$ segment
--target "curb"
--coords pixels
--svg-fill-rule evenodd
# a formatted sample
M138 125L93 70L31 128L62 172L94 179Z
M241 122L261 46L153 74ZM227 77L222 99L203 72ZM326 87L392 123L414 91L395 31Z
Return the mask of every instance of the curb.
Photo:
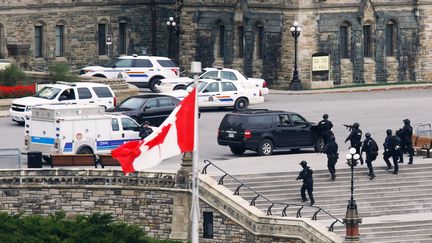
M285 90L277 90L273 89L269 91L272 94L297 95L311 94L315 94L338 93L343 93L366 92L379 92L386 91L409 90L415 90L428 89L432 89L432 83L425 84L421 84L401 85L397 85L375 86L353 87L347 88L339 88L316 90L295 91Z

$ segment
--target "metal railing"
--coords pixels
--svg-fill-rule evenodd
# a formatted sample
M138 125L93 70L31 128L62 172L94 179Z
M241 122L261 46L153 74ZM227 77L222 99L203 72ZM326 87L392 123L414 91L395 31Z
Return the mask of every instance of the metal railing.
M202 170L201 174L207 174L207 168L211 165L225 174L219 178L218 183L219 185L223 185L223 180L228 176L240 184L237 187L234 192L234 195L240 195L240 188L244 187L256 194L250 202L250 206L255 206L256 199L260 198L264 199L269 205L266 212L267 215L272 215L272 209L275 205L279 205L284 206L283 211L282 209L281 217L287 217L287 209L290 207L299 207L296 214L296 218L302 218L301 212L304 207L307 207L316 209L311 219L313 220L317 220L318 214L322 212L323 213L335 220L329 226L328 230L332 232L335 224L339 222L339 223L344 224L343 222L325 210L318 206L309 206L301 204L291 203L281 203L272 201L247 185L243 182L228 173L219 167L215 164L208 160L203 160L206 164Z

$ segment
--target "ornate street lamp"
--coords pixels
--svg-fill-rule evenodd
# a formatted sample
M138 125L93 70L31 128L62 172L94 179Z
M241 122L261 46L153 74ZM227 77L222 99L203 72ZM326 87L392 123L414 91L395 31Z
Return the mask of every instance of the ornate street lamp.
M358 215L357 207L356 203L354 199L354 168L358 163L360 156L357 152L355 148L350 148L349 152L346 156L347 162L351 169L351 197L348 202L346 215L343 221L346 226L346 234L344 242L360 242L359 229L359 224L363 221Z
M175 30L177 24L174 20L174 17L169 17L168 21L166 22L166 26L167 24L169 34L168 39L168 56L170 59L172 52L171 54L172 38L172 34L173 30Z
M298 39L301 33L302 28L300 26L299 28L299 23L296 21L295 21L290 29L291 33L294 38L295 48L295 57L293 76L289 86L290 91L291 90L302 90L303 88L301 82L301 81L299 78L297 67L298 59L297 55L298 47Z

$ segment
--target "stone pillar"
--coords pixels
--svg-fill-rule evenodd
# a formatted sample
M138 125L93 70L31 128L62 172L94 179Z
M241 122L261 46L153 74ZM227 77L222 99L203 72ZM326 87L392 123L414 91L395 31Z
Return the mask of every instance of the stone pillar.
M360 238L359 229L359 225L362 221L358 214L357 207L352 207L348 206L345 218L344 217L343 221L346 226L346 235L344 241L344 243L357 243L361 242Z
M185 190L181 190L174 193L173 204L173 213L172 226L171 230L170 239L181 240L186 240L190 239L191 225L190 215L191 205L192 198L190 190L190 183L192 168L192 152L187 152L183 154L181 167L178 171L176 177L175 184L175 188L180 189L187 189Z

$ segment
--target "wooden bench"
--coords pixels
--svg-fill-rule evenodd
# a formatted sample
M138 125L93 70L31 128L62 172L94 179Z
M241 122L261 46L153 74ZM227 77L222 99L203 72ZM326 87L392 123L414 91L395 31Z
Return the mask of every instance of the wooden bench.
M416 136L415 137L415 143L413 142L413 147L415 151L424 150L428 151L427 152L426 158L430 158L430 151L432 148L432 137ZM413 141L414 141L414 135L413 137Z
M78 154L76 155L51 155L51 167L58 166L93 166L97 169L97 162L96 158L94 154Z
M112 158L111 154L102 154L100 155L99 156L99 163L103 169L104 167L105 166L120 166L119 160Z

